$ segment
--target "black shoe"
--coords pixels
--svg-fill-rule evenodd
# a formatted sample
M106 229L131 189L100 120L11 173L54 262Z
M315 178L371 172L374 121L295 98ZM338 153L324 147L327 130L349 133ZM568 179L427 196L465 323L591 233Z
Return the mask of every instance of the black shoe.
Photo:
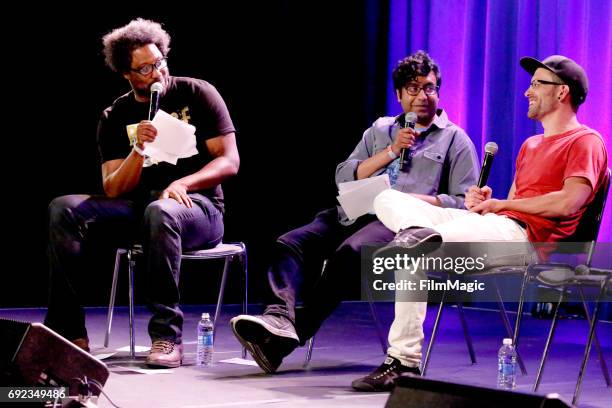
M239 341L250 353L259 366L267 373L274 373L282 362L283 358L292 352L299 344L299 338L292 323L286 318L282 316L270 315L255 316L247 315L241 315L233 318L230 322L233 333Z
M420 371L418 367L410 367L401 365L399 360L388 355L384 362L374 371L368 375L352 382L351 387L357 390L370 392L391 391L395 386L395 380L404 373L410 373L420 375Z
M427 252L430 252L438 248L442 242L442 237L438 232L430 228L412 227L399 231L391 242L374 252L373 258L384 257L392 257L398 254L404 254L413 255L418 252L423 244L427 243Z

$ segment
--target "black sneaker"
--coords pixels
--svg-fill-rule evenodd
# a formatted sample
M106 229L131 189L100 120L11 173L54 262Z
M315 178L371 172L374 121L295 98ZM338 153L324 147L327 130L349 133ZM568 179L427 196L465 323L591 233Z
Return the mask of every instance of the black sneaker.
M401 365L399 360L388 355L385 360L375 371L364 377L353 381L351 385L355 390L372 392L389 391L395 387L395 380L404 373L410 373L420 375L420 371L418 367L410 367Z
M283 358L292 352L299 344L299 338L292 323L286 318L282 316L270 315L255 316L247 315L241 315L231 319L230 323L233 333L239 341L250 353L259 366L267 373L274 373L282 362Z
M398 254L405 254L412 255L418 252L421 245L428 243L427 251L430 252L438 248L442 243L442 237L438 232L430 228L418 227L413 227L401 230L400 230L392 241L379 249L373 253L373 258L384 257L392 257Z

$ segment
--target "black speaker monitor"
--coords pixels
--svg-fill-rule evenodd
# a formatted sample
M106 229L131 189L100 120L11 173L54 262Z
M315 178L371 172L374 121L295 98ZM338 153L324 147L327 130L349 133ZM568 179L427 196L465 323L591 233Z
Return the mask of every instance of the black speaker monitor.
M514 391L510 391L434 380L412 375L405 375L396 380L396 386L387 401L386 408L426 408L435 407L458 408L488 408L492 407L501 408L569 408L570 406L559 398L558 394L541 395Z
M69 395L79 395L79 380L85 377L95 380L103 386L110 375L105 364L50 329L39 323L29 323L0 319L0 385L55 386L65 386L69 388ZM91 394L100 395L100 390L95 387L90 387Z

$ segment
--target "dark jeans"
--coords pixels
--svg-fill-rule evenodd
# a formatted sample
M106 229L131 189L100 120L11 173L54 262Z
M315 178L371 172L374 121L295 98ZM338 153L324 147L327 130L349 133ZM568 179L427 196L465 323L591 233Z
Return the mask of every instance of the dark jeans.
M343 289L348 286L360 289L361 272L360 258L361 248L364 244L375 243L388 243L393 239L395 234L384 226L374 215L365 215L356 220L353 224L346 226L339 223L337 209L333 208L319 212L311 223L284 234L276 241L274 258L268 272L268 276L271 292L265 313L283 315L293 322L302 344L316 333L322 323L333 311L342 299ZM296 299L299 294L303 300L303 306L296 315ZM322 264L327 259L325 272L321 275Z
M132 201L99 196L71 195L54 198L49 207L49 245L48 249L50 272L49 304L45 324L70 340L87 336L82 300L90 288L84 287L87 269L82 261L84 248L96 231L104 230L106 238L111 240L111 244L118 247L129 245L134 242L142 243L143 250L142 268L150 310L154 313L149 324L149 334L153 340L168 340L181 344L183 315L179 307L179 290L178 285L182 250L213 247L223 239L223 214L202 194L189 194L195 204L191 209L171 199L155 200L139 208Z

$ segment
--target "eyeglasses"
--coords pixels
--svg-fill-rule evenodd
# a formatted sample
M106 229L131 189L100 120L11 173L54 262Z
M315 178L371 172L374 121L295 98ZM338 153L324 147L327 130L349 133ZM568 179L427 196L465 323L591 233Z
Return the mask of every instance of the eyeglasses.
M134 69L130 68L130 70L138 73L143 76L147 76L151 74L152 73L154 69L160 70L166 68L167 66L167 57L163 57L152 64L146 64L141 67L137 69Z
M532 89L536 89L541 85L565 85L567 84L556 82L549 81L543 80L535 79L530 82L530 88Z
M425 95L430 96L434 95L438 92L439 88L439 87L433 84L426 84L423 86L418 85L414 84L410 84L404 87L404 88L409 95L413 96L417 96L420 92L422 90L424 91Z

